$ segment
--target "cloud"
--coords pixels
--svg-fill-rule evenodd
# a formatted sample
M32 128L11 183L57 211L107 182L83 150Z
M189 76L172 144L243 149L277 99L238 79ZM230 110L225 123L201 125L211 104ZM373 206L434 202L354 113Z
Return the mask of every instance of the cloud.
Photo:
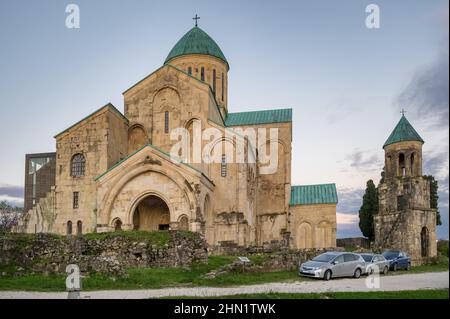
M0 201L5 201L10 205L16 207L23 207L23 198L19 198L5 195L0 195Z
M358 215L352 214L348 214L336 212L337 224L340 225L354 225L359 223L359 219Z
M349 166L360 171L371 171L380 170L383 166L383 162L381 158L381 152L376 152L369 150L363 150L355 149L353 153L349 154L345 157L345 162L347 162Z
M441 25L444 29L445 34L440 44L435 60L429 64L418 69L414 74L407 85L397 98L397 102L396 109L400 108L404 108L415 118L428 122L431 127L438 128L448 128L449 122L449 42L448 26L449 26L448 14L440 16L442 17ZM448 13L448 6L446 10Z
M24 189L22 186L4 185L0 185L0 196L2 195L16 197L23 198L24 194Z
M0 201L5 201L12 206L23 207L24 188L20 186L8 185L0 185Z
M338 190L339 202L337 206L337 237L340 238L348 237L363 236L359 228L359 217L358 215L359 209L362 203L362 197L364 193L364 189L360 188L343 188Z

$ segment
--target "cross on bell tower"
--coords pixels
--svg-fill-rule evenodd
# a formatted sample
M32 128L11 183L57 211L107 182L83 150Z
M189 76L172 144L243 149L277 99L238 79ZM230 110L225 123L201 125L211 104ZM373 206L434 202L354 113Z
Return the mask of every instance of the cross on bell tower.
M199 26L198 25L198 20L201 18L197 16L199 15L196 14L194 18L191 19L195 20L195 27Z
M399 112L403 115L401 116L404 116L406 112L407 111L402 108L401 112Z

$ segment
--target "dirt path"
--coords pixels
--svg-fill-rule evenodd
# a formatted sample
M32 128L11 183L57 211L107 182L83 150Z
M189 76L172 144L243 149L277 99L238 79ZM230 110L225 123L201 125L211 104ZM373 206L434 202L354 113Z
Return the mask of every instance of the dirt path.
M320 280L291 282L287 283L269 283L265 284L218 288L214 287L167 288L161 289L93 291L83 292L81 294L82 298L103 299L132 299L155 298L169 296L213 296L240 294L267 293L271 292L284 293L310 293L333 292L352 292L375 291L394 291L428 289L440 289L449 288L449 271L444 272L438 272L414 274L410 274L380 277L379 288L370 288L374 282L365 277L358 279L336 279L328 282ZM67 293L63 292L17 292L0 291L0 299L62 299L67 298Z

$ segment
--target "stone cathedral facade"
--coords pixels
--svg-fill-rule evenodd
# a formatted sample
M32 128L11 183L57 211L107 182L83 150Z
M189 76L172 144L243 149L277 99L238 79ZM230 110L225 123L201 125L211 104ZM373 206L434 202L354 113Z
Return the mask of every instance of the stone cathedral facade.
M403 250L409 254L413 265L422 263L437 255L436 230L436 209L430 208L430 185L428 180L423 177L422 168L423 164L422 151L423 140L409 122L404 114L384 145L385 157L385 167L384 178L378 186L379 198L379 212L375 217L375 245L379 247Z
M336 211L337 197L335 184L291 186L292 148L292 109L279 109L234 113L228 111L228 74L230 65L216 42L196 25L179 40L170 52L162 66L124 92L124 115L109 103L55 136L57 152L42 159L29 155L26 174L26 206L28 212L20 224L19 231L70 234L126 230L161 231L171 229L189 230L203 233L210 245L232 244L242 246L279 242L289 243L292 248L315 248L334 247L336 240ZM255 160L244 163L225 161L209 163L192 161L193 153L187 156L188 161L176 159L170 152L176 141L171 138L173 128L184 128L192 134L196 125L200 125L203 130L213 128L223 133L223 137L192 141L194 134L190 135L189 144L200 143L202 150L207 149L208 154L221 154L224 148L236 149L236 142L244 143L247 157ZM278 136L272 141L269 134L263 144L277 143L278 161L276 172L262 175L263 166L261 154L250 152L250 140L237 133L232 140L226 137L226 132L233 132L237 129L277 129ZM50 186L41 179L46 177L53 181Z

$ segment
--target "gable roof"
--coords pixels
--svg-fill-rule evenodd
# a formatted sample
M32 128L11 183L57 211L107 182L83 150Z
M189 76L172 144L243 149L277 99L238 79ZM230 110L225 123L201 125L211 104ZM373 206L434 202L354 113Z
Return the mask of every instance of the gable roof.
M286 122L292 122L292 109L288 108L289 109L278 109L258 111L233 113L228 113L225 123L226 126L255 125L260 124L281 123Z
M325 204L338 204L338 198L336 189L336 185L334 183L332 184L304 185L296 186L291 186L291 191L290 206L297 205L302 205Z
M147 147L149 147L155 150L160 153L161 153L170 158L175 160L175 161L188 167L192 169L205 176L203 172L202 171L187 163L186 163L179 159L173 157L168 153L153 145L149 143L144 145L143 146L127 156L120 160L104 172L94 178L95 181L99 180L102 177L108 173L113 170L121 164L138 153L142 150Z
M403 141L418 141L424 143L424 141L410 123L403 114L400 120L388 138L383 146L383 148L391 144Z
M106 108L108 108L117 114L128 123L129 121L113 104L109 103L104 106L98 109L82 119L77 122L66 129L55 135L54 138L56 138L60 135L68 131L76 126L85 120L93 116L102 111Z

